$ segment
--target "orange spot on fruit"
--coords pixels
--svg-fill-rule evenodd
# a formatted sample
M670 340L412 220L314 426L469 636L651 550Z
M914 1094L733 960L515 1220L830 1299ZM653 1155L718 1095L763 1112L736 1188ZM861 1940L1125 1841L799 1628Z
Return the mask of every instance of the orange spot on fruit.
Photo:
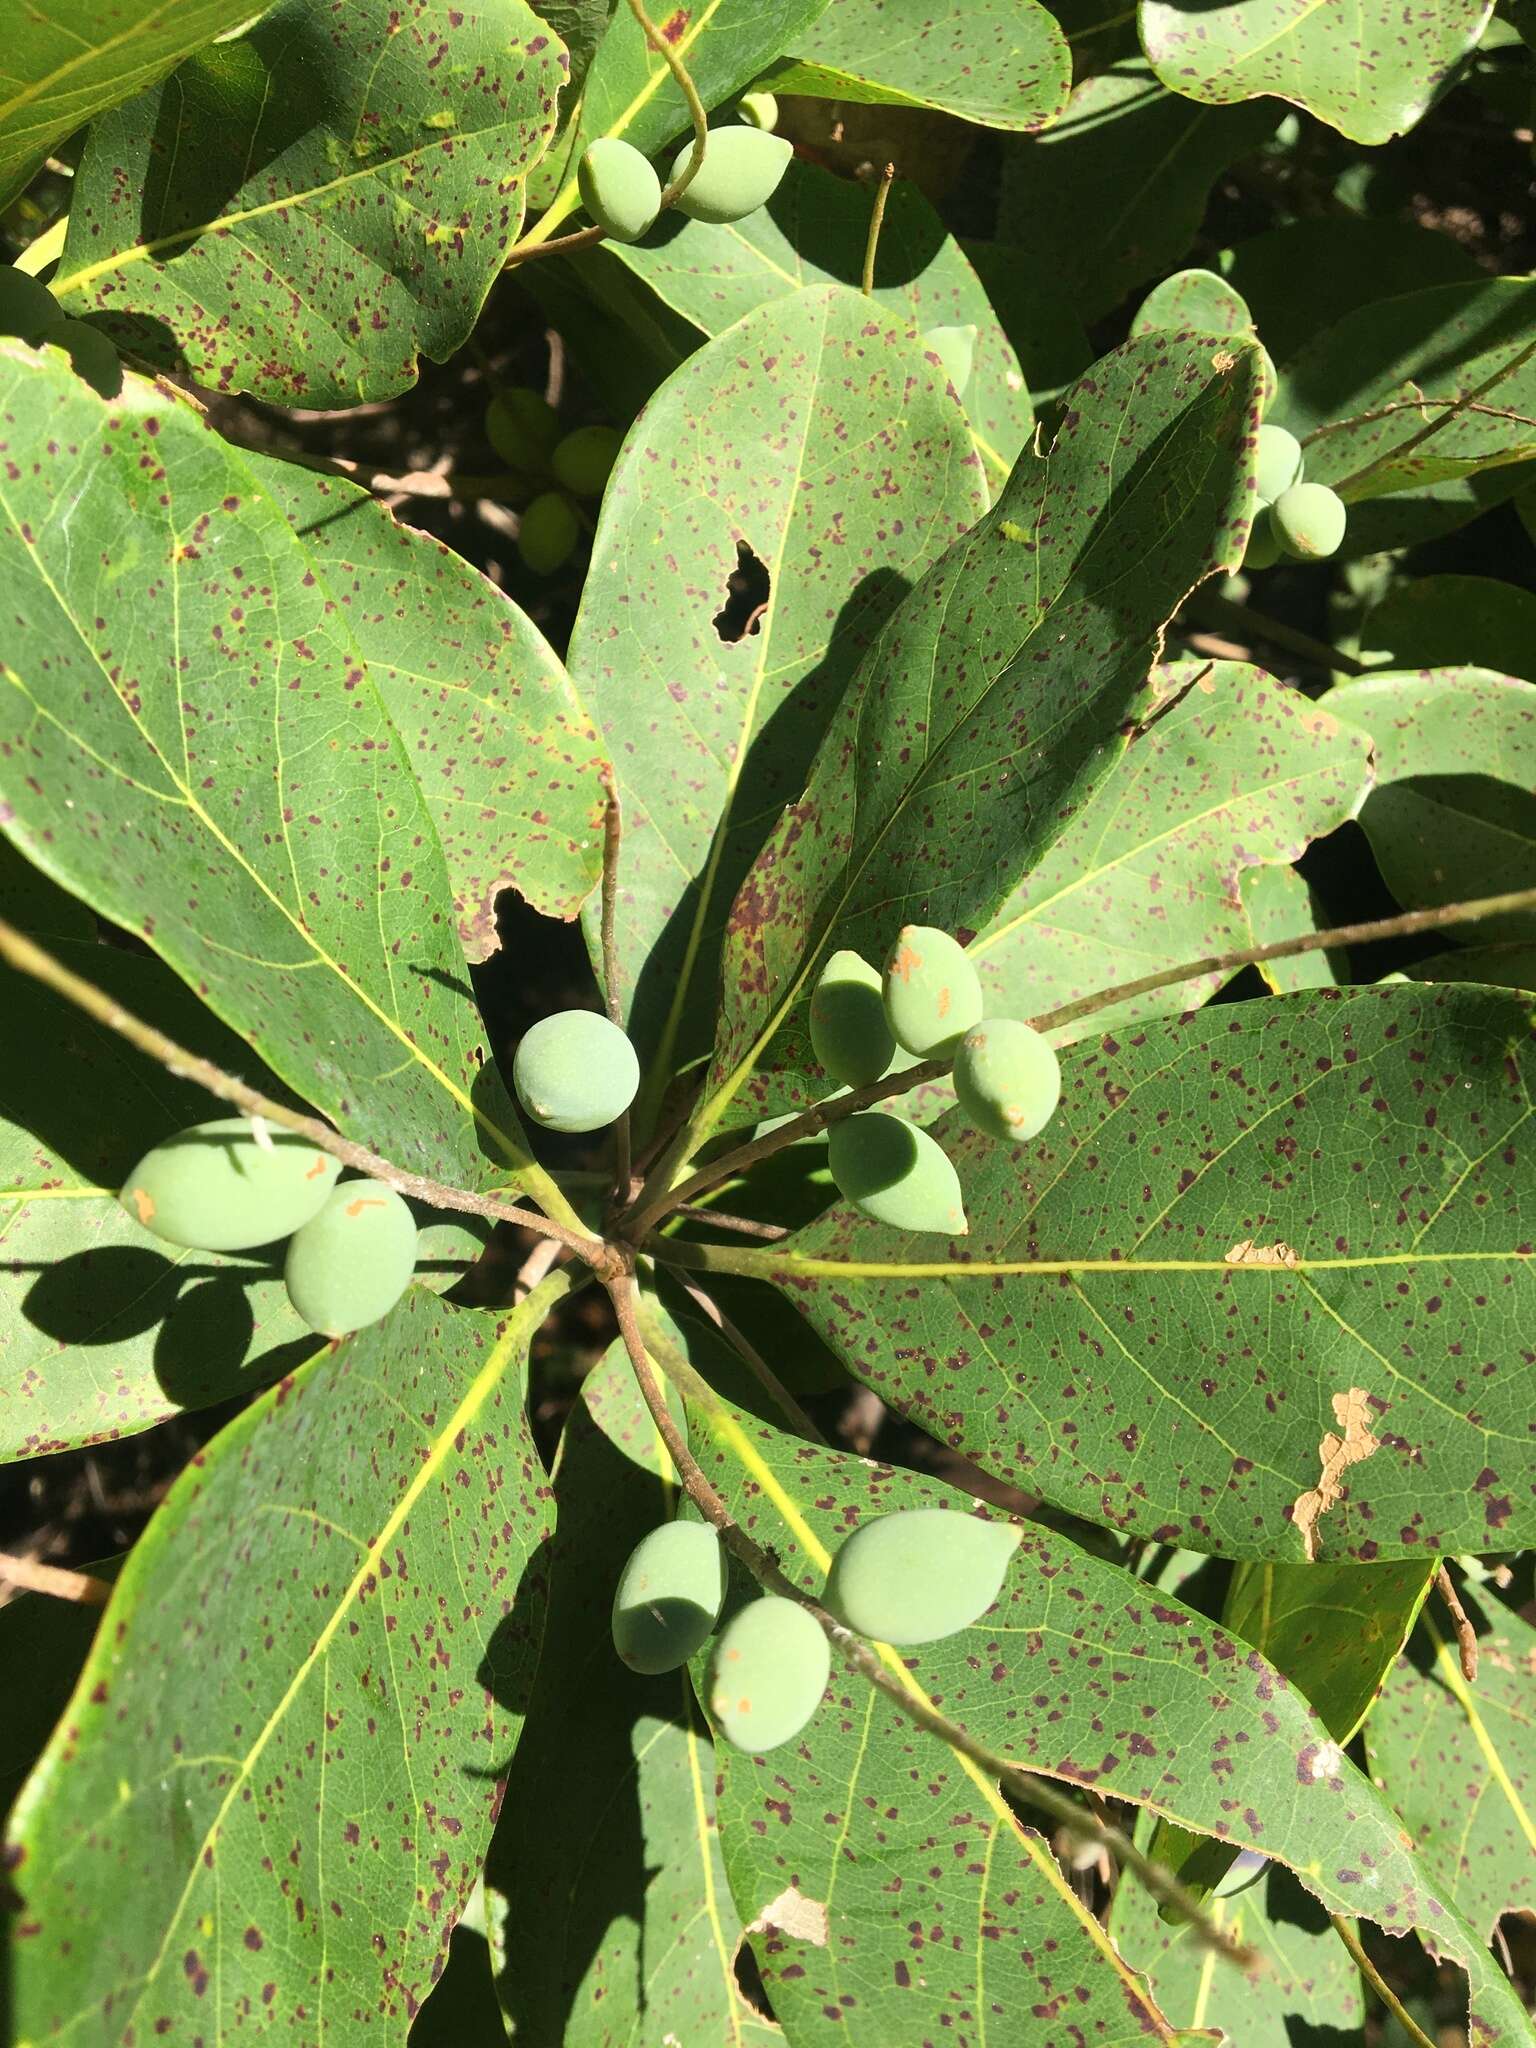
M380 1207L385 1206L381 1198L365 1197L359 1197L346 1204L345 1214L350 1218L354 1218L361 1214L366 1208L376 1206Z
M327 1159L325 1154L317 1154L313 1165L306 1174L305 1179L312 1179L323 1175L327 1170Z
M152 1198L144 1188L135 1186L130 1192L138 1220L142 1226L147 1226L156 1213L156 1206Z

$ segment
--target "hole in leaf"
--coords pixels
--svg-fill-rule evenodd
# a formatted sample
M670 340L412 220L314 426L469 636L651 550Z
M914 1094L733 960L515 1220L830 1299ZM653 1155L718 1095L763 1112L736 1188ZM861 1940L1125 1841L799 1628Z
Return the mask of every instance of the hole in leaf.
M770 579L768 570L745 541L737 540L737 565L727 579L725 603L712 622L722 643L735 644L748 635L757 633L770 596Z
M775 2017L755 1953L748 1939L744 1935L738 1943L733 1960L734 1973L738 1989L747 2005L764 2019L773 2022Z

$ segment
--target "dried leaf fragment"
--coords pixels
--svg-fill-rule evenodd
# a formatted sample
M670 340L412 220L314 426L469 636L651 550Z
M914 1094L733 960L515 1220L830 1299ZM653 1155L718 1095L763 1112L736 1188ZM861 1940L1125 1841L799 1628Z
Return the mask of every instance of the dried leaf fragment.
M1343 1434L1324 1433L1319 1448L1321 1467L1319 1486L1301 1493L1291 1510L1294 1524L1301 1533L1307 1561L1315 1561L1317 1554L1317 1525L1322 1515L1338 1503L1342 1490L1342 1477L1350 1468L1371 1456L1381 1446L1369 1428L1367 1416L1367 1395L1364 1389L1354 1388L1332 1395L1333 1411Z
M1299 1264L1299 1254L1282 1240L1271 1246L1264 1246L1251 1239L1241 1241L1230 1248L1225 1255L1226 1264L1293 1268Z
M761 1911L746 1930L748 1934L773 1931L818 1947L825 1947L828 1942L829 1917L826 1903L808 1897L791 1884Z

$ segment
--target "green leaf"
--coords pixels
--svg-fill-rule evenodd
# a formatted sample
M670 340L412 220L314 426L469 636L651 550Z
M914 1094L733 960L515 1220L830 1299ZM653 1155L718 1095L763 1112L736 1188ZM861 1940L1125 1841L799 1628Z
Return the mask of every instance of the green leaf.
M1420 1636L1397 1662L1365 1733L1371 1769L1407 1825L1428 1876L1489 1941L1502 1914L1536 1909L1536 1719L1533 1715L1531 1681L1536 1668L1536 1629L1502 1605L1490 1603L1490 1624L1480 1633L1478 1678L1470 1686L1462 1673L1456 1646L1437 1615L1425 1614Z
M1370 734L1376 751L1377 783L1360 818L1384 880L1404 908L1427 907L1536 886L1536 685L1479 669L1446 669L1414 674L1371 675L1330 691L1322 705ZM1482 940L1527 940L1536 936L1536 913L1512 912L1483 920L1467 934Z
M869 221L870 197L861 186L796 159L771 202L730 226L690 222L639 245L606 244L575 260L583 274L600 274L621 266L638 275L667 306L706 335L714 336L763 304L820 283L860 284ZM1017 357L994 317L988 298L964 254L918 188L903 181L890 188L878 251L876 302L915 332L937 325L975 325L978 331L973 375L964 395L972 433L994 487L1004 479L1027 440L1035 418Z
M598 779L603 762L594 728L560 661L532 620L459 555L425 533L398 524L365 490L269 457L242 457L284 511L333 593L414 769L446 857L462 943L470 959L480 961L496 949L495 898L510 887L548 917L573 918L601 874L604 796Z
M1473 667L1536 681L1536 594L1493 577L1441 574L1395 583L1361 626L1363 659L1399 670Z
M838 1208L773 1249L671 1247L690 1264L773 1278L863 1381L940 1441L1002 1479L1112 1528L1237 1558L1385 1560L1456 1548L1518 1547L1536 1526L1528 1332L1535 1318L1528 1088L1536 1063L1527 1002L1484 990L1393 985L1227 1006L1078 1044L1063 1056L1063 1105L1043 1137L1016 1149L969 1132L957 1111L934 1129L959 1171L971 1229L962 1243L897 1233ZM1342 1465L1323 1440L1333 1436L1367 1455ZM1324 1465L1342 1490L1327 1505Z
M677 1491L621 1345L585 1379L565 1427L554 1478L556 1525L550 1556L550 1616L536 1685L487 1865L500 1996L516 2039L580 2048L666 2040L760 2048L783 2037L751 2012L737 1988L732 1964L742 1930L725 1884L714 1812L715 1760L685 1670L644 1679L620 1665L609 1634L614 1585L634 1543L676 1510Z
M1381 144L1411 128L1422 117L1458 62L1475 46L1491 12L1491 0L1458 0L1407 20L1385 0L1363 0L1354 8L1319 7L1306 0L1233 0L1202 8L1187 0L1140 0L1139 24L1143 47L1163 83L1194 100L1216 106L1272 93L1306 110L1358 143Z
M1307 882L1294 867L1280 865L1246 870L1240 880L1243 911L1252 945L1264 945L1303 936L1325 928L1325 921L1314 902ZM1332 951L1318 950L1290 958L1259 963L1256 970L1273 994L1332 987L1339 978L1334 967L1340 956Z
M1059 1537L1027 1524L996 1604L967 1630L916 1649L881 1652L889 1670L988 1745L1025 1767L1173 1817L1286 1865L1330 1911L1363 1915L1398 1933L1411 1929L1472 1973L1474 2011L1492 2042L1525 2043L1529 2030L1519 2003L1472 1930L1426 1882L1395 1817L1296 1692L1264 1659L1218 1625ZM915 1730L853 1673L841 1670L802 1737L761 1759L719 1750L721 1840L734 1897L748 1925L787 1885L830 1908L829 1940L765 1943L761 1958L772 2001L792 2039L890 2042L937 2037L936 2012L983 1994L1010 2015L1009 2043L1056 2048L1061 2008L1033 1975L1046 1951L1057 1996L1074 1986L1072 2015L1089 2039L1101 1999L1107 2013L1128 1991L1114 1952L1086 1953L1086 1916L1049 1858L1043 1864L986 1775L953 1762L936 1738ZM798 1585L819 1595L832 1551L866 1515L919 1505L971 1509L967 1496L916 1475L810 1445L717 1400L693 1399L689 1411L694 1454L731 1507ZM829 2003L845 2031L833 2035L820 2024Z
M1411 964L1404 970L1411 978L1429 981L1466 981L1536 991L1536 941L1516 941L1502 944L1458 947Z
M779 92L862 103L873 102L933 108L984 127L1029 132L1056 121L1065 106L1071 82L1071 59L1066 40L1053 16L1033 0L836 0L793 42L793 55L768 70L765 81Z
M523 181L547 144L565 71L563 50L522 0L471 0L460 10L401 9L390 0L351 0L319 12L306 0L282 0L236 40L204 49L163 84L95 123L75 183L65 250L52 288L70 314L94 309L113 338L156 366L188 369L198 383L290 405L342 406L396 395L415 380L421 353L442 361L466 341L523 217Z
M1227 1966L1191 1939L1188 1925L1161 1922L1155 1903L1141 1885L1126 1877L1118 1884L1108 1923L1111 1936L1131 1966L1145 1973L1161 2006L1177 2023L1223 2029L1222 2038L1245 2048L1296 2048L1307 2042L1330 2048L1363 2048L1364 1999L1357 1966L1335 1933L1324 1911L1283 1867L1274 1863L1255 1881L1245 1858L1238 1891L1206 1901L1217 1924L1257 1951L1262 1970L1252 1975Z
M1005 158L998 239L1020 245L1087 322L1114 309L1130 289L1176 264L1187 252L1202 221L1211 187L1223 170L1266 140L1279 122L1279 110L1259 103L1220 111L1201 107L1160 85L1149 66L1137 57L1077 85L1062 121L1041 136L1014 144Z
M128 1558L69 1709L17 1806L10 1881L22 1899L13 1967L19 2036L222 2038L262 2013L297 2014L314 2040L381 2024L399 2034L430 1984L482 1860L530 1681L542 1622L546 1486L526 1420L524 1370L529 1339L567 1282L557 1275L501 1326L412 1289L392 1315L259 1399L192 1462Z
M1053 409L1094 356L1079 317L1056 288L1054 278L1041 270L1016 246L965 238L960 245L982 284L995 315L1018 358L1034 410Z
M692 128L688 107L664 60L653 50L627 6L618 6L588 72L582 97L534 180L529 197L547 210L526 242L537 244L548 238L580 204L575 172L583 150L599 136L619 136L649 157L661 155L664 145L680 140ZM706 109L714 109L745 88L817 17L829 0L703 0L696 6L657 11L656 17L675 54L683 60Z
M1131 324L1131 334L1138 335L1164 329L1177 332L1228 333L1256 338L1257 332L1251 312L1239 294L1219 276L1208 270L1185 269L1162 281L1143 300Z
M1111 766L1113 735L1145 684L1165 619L1191 587L1241 549L1251 500L1241 452L1253 418L1256 351L1155 335L1132 342L1097 364L1076 386L1049 454L1022 457L994 510L943 557L895 611L869 650L818 754L805 792L767 842L731 911L721 1035L698 1129L715 1122L758 1064L776 1071L805 1064L804 1004L819 957L832 947L851 947L882 960L900 925L911 918L955 931L984 929Z
M1466 478L1488 467L1505 467L1536 457L1536 427L1527 424L1536 407L1536 281L1485 277L1476 283L1441 285L1365 306L1338 320L1285 366L1271 417L1303 440L1308 479L1336 487L1351 504L1409 488Z
M0 437L10 469L0 483L0 563L15 613L0 690L0 824L37 867L147 942L299 1093L352 1134L384 1144L397 1164L438 1177L533 1174L506 1092L481 1057L481 1033L452 926L447 872L425 802L335 600L256 475L174 394L131 377L110 409L51 352L0 343Z
M985 503L963 415L938 369L893 320L850 291L820 286L762 306L684 363L632 428L606 494L568 659L617 769L624 821L619 987L632 1031L653 1063L648 1102L676 1064L705 1050L707 1011L715 998L719 937L731 899L774 818L801 790L809 760L848 676L893 601ZM725 611L729 580L749 553L768 570L769 604L758 629L727 642L715 622Z
M35 3L10 15L0 92L0 207L7 207L59 144L106 109L144 90L184 58L221 33L249 18L252 0L53 0L46 11Z
M533 10L566 47L569 64L566 92L572 96L579 92L591 63L618 6L623 4L623 0L538 0Z

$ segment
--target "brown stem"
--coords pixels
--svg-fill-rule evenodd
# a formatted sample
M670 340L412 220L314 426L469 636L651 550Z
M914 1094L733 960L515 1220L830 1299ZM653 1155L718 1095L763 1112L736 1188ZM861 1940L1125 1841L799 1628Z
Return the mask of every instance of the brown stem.
M780 1241L792 1234L787 1227L743 1217L702 1205L680 1204L671 1213L691 1221L714 1225L727 1231L771 1242Z
M601 946L605 1000L609 1020L621 1031L624 1026L617 935L617 907L622 836L622 817L615 770L606 763L600 777L606 794L601 889ZM631 1199L631 1120L628 1106L618 1117L615 1134L615 1163L616 1199L623 1206Z
M1028 1771L981 1742L888 1670L873 1649L788 1578L773 1558L736 1521L728 1505L699 1466L669 1408L649 1356L636 1311L633 1273L603 1276L640 1391L687 1496L730 1551L764 1589L807 1609L846 1664L885 1696L905 1717L964 1757L1016 1799L1043 1809L1077 1836L1100 1842L1142 1879L1154 1896L1190 1920L1192 1938L1247 1968L1257 1967L1255 1955L1214 1924L1200 1903L1164 1867L1145 1855L1121 1829L1102 1823L1050 1781Z
M83 1605L101 1606L106 1604L112 1590L109 1582L88 1574L47 1565L35 1559L8 1553L0 1553L0 1583Z
M53 990L180 1079L191 1081L249 1116L293 1130L350 1167L428 1205L508 1222L577 1250L597 1271L610 1256L600 1240L570 1229L538 1213L494 1197L470 1193L398 1167L362 1145L341 1136L323 1121L268 1097L185 1048L114 1001L93 984L69 970L48 951L4 920L0 920L0 958Z
M1383 2004L1398 2022L1416 2048L1436 2048L1436 2043L1419 2028L1369 1957L1355 1931L1354 1924L1344 1916L1330 1912L1329 1919L1336 1933Z
M1421 413L1431 408L1445 408L1536 428L1536 420L1512 410L1459 399L1420 398L1394 402L1373 410L1320 424L1301 438L1301 445L1305 447L1341 430L1372 423L1404 411Z
M1469 1684L1476 1682L1479 1668L1479 1646L1475 1629L1462 1604L1446 1567L1443 1563L1437 1570L1434 1582L1437 1591L1450 1616L1456 1636L1462 1675Z
M1536 354L1536 341L1534 339L1469 392L1450 402L1440 416L1403 442L1383 452L1357 472L1330 487L1339 497L1347 499L1381 470L1394 466L1452 423L1498 383L1519 369Z
M884 166L876 188L868 230L862 271L861 286L864 295L873 297L877 251L889 192L895 171L894 163L888 161Z
M1369 671L1365 664L1329 644L1284 623L1270 618L1246 605L1213 592L1198 593L1189 606L1191 614L1215 625L1229 627L1251 638L1266 641L1322 668L1354 676L1366 675Z

